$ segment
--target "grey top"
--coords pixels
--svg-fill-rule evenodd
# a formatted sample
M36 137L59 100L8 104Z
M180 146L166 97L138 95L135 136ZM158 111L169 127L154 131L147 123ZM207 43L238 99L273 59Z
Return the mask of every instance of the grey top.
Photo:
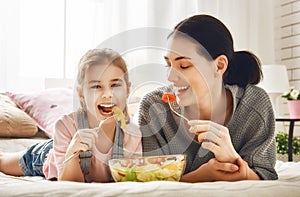
M274 114L270 100L266 92L262 89L253 85L248 85L245 89L237 86L226 86L231 92L233 96L233 106L234 104L233 114L229 122L224 126L228 127L231 139L234 147L240 156L248 163L249 167L255 171L262 179L273 180L278 178L277 174L274 168L276 160L276 149L274 133L275 127L275 119ZM170 109L168 105L161 100L163 93L168 92L172 92L170 87L161 87L145 95L140 103L139 114L139 123L142 134L142 142L144 155L179 154L185 153L187 157L187 165L184 173L191 172L214 157L213 153L205 149L201 148L201 144L194 140L185 129L183 119L175 115ZM174 109L180 113L182 110L175 101L172 105Z

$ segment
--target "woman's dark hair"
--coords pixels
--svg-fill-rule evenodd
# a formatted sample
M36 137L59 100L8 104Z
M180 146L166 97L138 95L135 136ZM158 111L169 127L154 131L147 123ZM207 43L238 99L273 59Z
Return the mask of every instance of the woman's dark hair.
M213 59L215 59L221 55L225 55L228 60L228 67L223 77L224 84L234 85L234 84L239 86L244 87L248 84L258 84L262 77L261 64L258 58L252 53L248 51L241 51L235 52L233 46L233 40L231 34L225 25L219 20L211 16L207 15L195 15L184 20L179 23L175 27L173 31L170 35L177 35L184 34L190 37L197 42L202 45Z

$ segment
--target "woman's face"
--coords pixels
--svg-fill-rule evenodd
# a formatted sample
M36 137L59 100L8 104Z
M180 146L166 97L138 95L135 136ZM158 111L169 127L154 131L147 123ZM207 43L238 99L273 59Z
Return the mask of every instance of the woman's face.
M82 96L84 97L88 114L92 114L92 117L97 118L93 121L97 123L101 120L108 117L113 116L112 107L117 106L124 111L126 104L126 100L129 93L129 89L124 78L124 73L122 69L112 64L108 65L96 65L92 66L87 70L82 88Z
M171 36L168 41L168 51L165 57L166 62L169 67L168 80L173 83L178 104L182 106L191 106L195 105L210 104L207 102L211 102L210 88L213 82L213 77L216 66L210 66L215 64L213 61L207 61L204 57L199 55L198 50L197 44L186 38L179 36Z

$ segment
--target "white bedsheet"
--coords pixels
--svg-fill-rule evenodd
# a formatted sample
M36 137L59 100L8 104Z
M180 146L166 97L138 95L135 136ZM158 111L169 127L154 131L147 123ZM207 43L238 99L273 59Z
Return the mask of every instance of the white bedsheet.
M130 182L118 183L94 183L56 182L47 181L40 177L13 177L0 173L0 196L87 196L159 196L163 197L170 196L174 197L179 196L189 197L196 196L266 196L300 196L300 162L287 162L277 161L276 165L276 169L279 175L279 180L273 181L249 181L227 182L210 182L193 184L177 182L166 182L162 181L143 183ZM41 140L45 140L43 138L27 139L14 139L2 138L0 141L0 151L16 151L21 150L30 145Z

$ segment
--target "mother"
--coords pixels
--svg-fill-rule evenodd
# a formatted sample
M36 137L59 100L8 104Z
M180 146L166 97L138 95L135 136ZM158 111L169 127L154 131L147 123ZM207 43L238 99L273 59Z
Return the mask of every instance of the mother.
M171 86L160 88L149 93L142 99L139 111L139 122L143 135L142 141L145 155L175 154L184 153L187 157L186 169L181 181L193 182L226 180L225 181L272 179L278 179L274 166L276 160L274 130L275 121L272 106L266 91L254 85L261 81L262 75L259 59L253 54L247 51L234 52L233 40L229 31L221 21L209 15L195 15L180 22L168 37L168 49L165 59L169 68L168 79L172 84ZM176 96L177 102L172 103L173 108L191 121L186 121L172 112L168 104L160 99L165 92L173 92Z

